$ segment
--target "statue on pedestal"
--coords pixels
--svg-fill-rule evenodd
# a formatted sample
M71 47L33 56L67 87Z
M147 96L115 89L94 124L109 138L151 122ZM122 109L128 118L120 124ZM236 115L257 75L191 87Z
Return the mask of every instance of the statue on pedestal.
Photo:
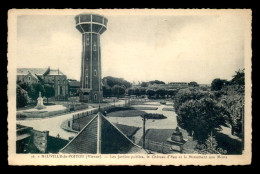
M183 149L183 145L185 144L185 139L184 141L182 133L179 128L178 126L176 129L177 130L174 130L171 137L167 139L167 142L171 144L171 150L176 151L178 151L182 153Z
M37 106L34 108L39 109L43 109L47 107L45 106L44 106L43 102L43 98L41 96L41 92L39 92L39 96L37 100Z

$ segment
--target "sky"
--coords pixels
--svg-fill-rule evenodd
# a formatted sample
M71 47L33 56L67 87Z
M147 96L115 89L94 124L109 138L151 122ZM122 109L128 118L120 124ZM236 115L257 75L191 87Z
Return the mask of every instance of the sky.
M218 78L230 80L237 70L244 68L244 27L245 23L244 18L239 15L229 15L224 15L155 15L106 15L108 20L107 31L101 35L101 42L102 76L111 76L123 78L131 82L157 80L161 80L165 82L186 82L195 81L201 84L210 84L214 78ZM17 68L44 68L59 69L70 78L80 80L80 74L82 45L81 34L75 27L75 20L73 15L23 15L18 17L17 22Z

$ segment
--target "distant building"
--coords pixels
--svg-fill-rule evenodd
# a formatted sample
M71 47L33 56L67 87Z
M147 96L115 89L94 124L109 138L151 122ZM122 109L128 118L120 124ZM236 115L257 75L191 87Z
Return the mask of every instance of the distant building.
M210 87L212 85L208 84L199 84L200 87Z
M67 76L62 73L59 69L50 69L50 67L46 68L18 68L17 71L17 82L23 82L28 84L37 83L41 82L49 84L53 86L55 90L55 98L58 100L63 100L68 98L68 93L69 93L68 89L68 85Z
M43 68L18 68L17 71L17 82L23 82L28 84L37 83L41 80L43 79L44 73L45 73L47 69Z
M172 88L184 88L188 87L188 83L186 82L172 82L168 83L168 86Z
M187 82L171 82L167 84L160 84L152 83L154 84L149 83L148 86L148 88L156 89L160 88L169 89L178 89L185 88L189 87Z
M78 96L79 94L80 86L80 82L76 80L70 79L68 79L68 86L69 92L69 96Z

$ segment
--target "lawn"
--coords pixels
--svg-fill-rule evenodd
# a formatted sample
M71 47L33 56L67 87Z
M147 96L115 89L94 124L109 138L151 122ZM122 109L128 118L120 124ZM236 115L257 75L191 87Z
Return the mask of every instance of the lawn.
M241 155L242 153L242 142L236 139L234 139L220 132L216 132L215 135L214 135L217 142L217 146L216 151L218 148L222 148L222 149L227 151L227 154L225 155ZM203 143L204 145L206 144L204 143Z
M36 107L36 104L29 104L25 106L20 108L17 108L17 111L27 110L28 109L32 109Z
M139 104L132 104L135 105L145 105L156 106L160 106L160 104L147 103L143 103Z
M120 111L131 110L135 110L133 108L127 107L113 107L115 108L111 108L105 111L108 113Z
M143 114L146 114L146 112L138 110L123 110L125 111L120 111L112 112L107 114L107 117L137 117Z
M227 154L231 154L233 155L238 154L236 155L241 154L242 154L242 142L235 139L230 138L229 136L219 132L217 132L215 136L218 144L218 147L222 148L223 150L227 150Z

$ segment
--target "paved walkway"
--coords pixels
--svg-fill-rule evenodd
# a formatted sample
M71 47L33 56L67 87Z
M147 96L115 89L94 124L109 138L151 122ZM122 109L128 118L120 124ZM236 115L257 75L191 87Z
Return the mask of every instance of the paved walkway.
M150 119L146 120L146 130L149 129L175 129L177 126L176 113L172 111L164 111L161 109L166 108L172 108L172 105L163 105L158 102L148 102L143 105L141 104L137 105L133 105L131 106L154 107L159 108L156 110L144 110L145 112L150 113L155 113L162 114L168 118L166 119ZM141 117L139 116L135 117L106 117L107 119L113 123L116 123L131 126L141 127L142 128L138 130L134 136L135 136L135 143L137 143L138 144L143 134L143 128L142 130L143 124L143 122ZM167 104L172 104L169 102L167 102Z
M242 141L241 138L240 138L236 136L232 135L231 130L231 128L227 127L221 126L222 130L220 132L228 136L233 139L237 140L241 142Z
M59 134L61 138L66 139L67 139L72 136L74 136L77 134L73 132L71 132L65 131L65 130L61 128L61 124L65 121L72 118L73 115L76 114L80 113L97 109L98 108L89 108L87 109L86 109L62 115L59 115L55 117L43 118L30 119L22 120L17 120L17 124L20 124L26 126L32 127L36 130L45 131L49 131L49 135L53 136L57 136ZM117 105L124 104L125 101L121 100L115 103Z

